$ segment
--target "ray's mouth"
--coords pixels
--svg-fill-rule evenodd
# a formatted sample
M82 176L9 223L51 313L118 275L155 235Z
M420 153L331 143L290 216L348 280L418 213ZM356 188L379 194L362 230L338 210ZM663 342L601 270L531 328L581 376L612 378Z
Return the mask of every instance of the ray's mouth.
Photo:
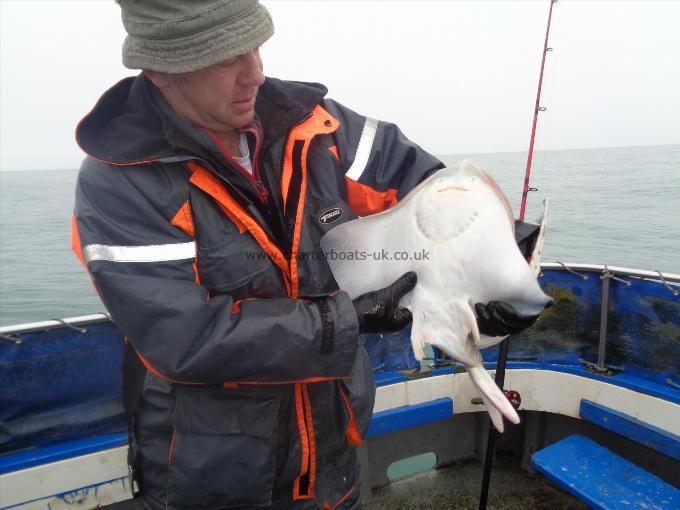
M455 184L450 185L436 191L441 192L455 190L466 192L469 189L464 186Z

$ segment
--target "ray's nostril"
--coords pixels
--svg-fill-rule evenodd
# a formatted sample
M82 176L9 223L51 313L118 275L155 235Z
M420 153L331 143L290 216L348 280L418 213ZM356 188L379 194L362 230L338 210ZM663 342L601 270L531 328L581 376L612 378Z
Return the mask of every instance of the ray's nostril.
M546 304L545 303L544 309L547 309L554 305L554 300L551 298L549 298L549 299Z

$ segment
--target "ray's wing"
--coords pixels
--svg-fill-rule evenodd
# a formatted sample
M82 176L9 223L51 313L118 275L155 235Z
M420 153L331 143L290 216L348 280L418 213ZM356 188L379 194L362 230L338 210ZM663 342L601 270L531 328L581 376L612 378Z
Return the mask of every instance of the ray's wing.
M392 283L389 279L381 260L373 255L385 250L386 243L386 234L392 221L393 214L385 214L392 211L386 211L379 214L357 219L335 227L322 237L320 244L335 279L341 289L349 293L350 297L354 298L367 291L382 288Z

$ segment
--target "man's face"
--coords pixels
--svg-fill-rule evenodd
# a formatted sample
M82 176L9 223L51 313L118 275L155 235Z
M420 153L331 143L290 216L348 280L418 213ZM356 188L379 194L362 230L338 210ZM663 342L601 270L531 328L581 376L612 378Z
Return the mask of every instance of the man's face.
M156 79L151 79L161 89L173 108L199 125L215 131L227 131L243 127L253 119L255 101L259 86L264 82L263 67L258 48L250 52L201 70L188 73L163 76L168 79L159 84Z

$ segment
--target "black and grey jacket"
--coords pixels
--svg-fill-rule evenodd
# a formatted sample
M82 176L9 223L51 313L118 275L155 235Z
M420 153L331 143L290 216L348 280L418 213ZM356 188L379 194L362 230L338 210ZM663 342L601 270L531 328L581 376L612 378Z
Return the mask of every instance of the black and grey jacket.
M405 138L394 125L365 118L326 98L324 86L268 79L259 90L256 121L246 128L255 164L252 177L221 149L213 134L174 114L143 74L122 81L106 92L77 128L77 141L87 154L77 184L73 243L111 316L146 369L142 394L135 412L133 442L140 468L144 502L151 508L286 507L296 501L300 508L332 507L356 499L357 474L354 448L366 433L375 399L371 366L359 341L356 315L349 296L338 289L318 244L322 234L340 223L389 208L441 163Z

